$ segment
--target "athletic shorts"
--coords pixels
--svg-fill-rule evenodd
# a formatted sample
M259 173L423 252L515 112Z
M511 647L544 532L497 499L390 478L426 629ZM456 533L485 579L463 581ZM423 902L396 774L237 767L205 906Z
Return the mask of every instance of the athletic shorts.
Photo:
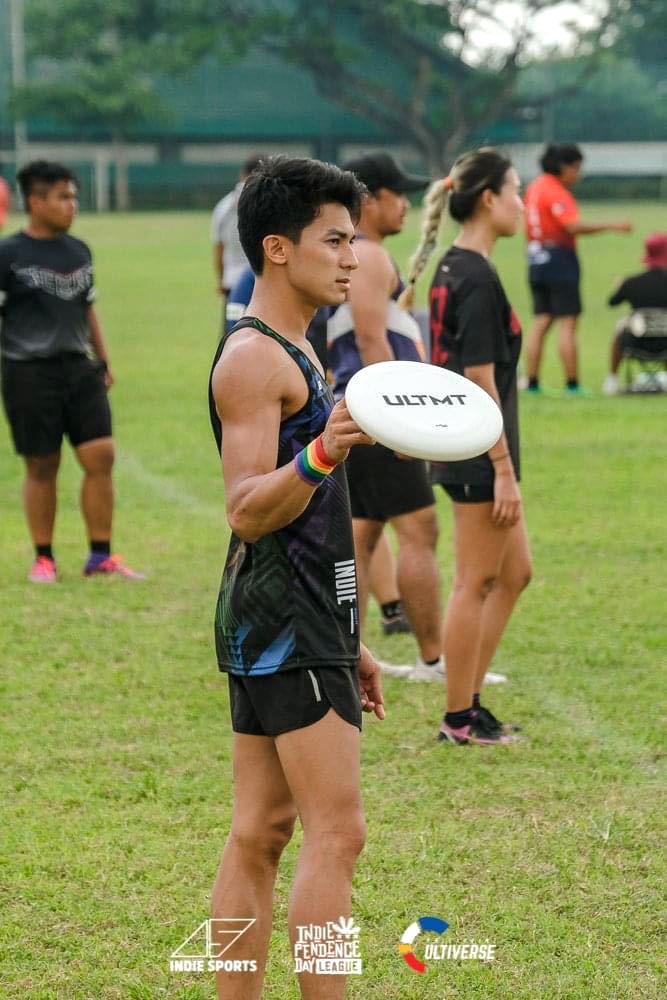
M371 446L359 445L352 448L346 463L346 468L350 494L352 518L385 522L394 517L410 513L434 504L434 494L429 481L426 462L415 459L400 459L394 452L379 444Z
M441 484L451 500L457 503L466 504L492 502L494 499L494 488L492 484L463 484L445 483Z
M75 447L92 440L112 436L111 414L101 364L82 355L67 355L47 360L24 361L2 360L1 383L3 402L12 433L15 449L18 454L31 457L51 455L59 451L65 434Z
M543 281L536 281L531 279L530 283L533 305L533 314L538 315L548 314L555 317L570 316L578 316L582 311L582 306L578 282L570 281L547 282Z
M357 666L352 667L300 668L278 672L259 677L228 674L231 717L233 731L242 734L273 737L309 726L321 720L332 708L340 718L362 730L362 715Z

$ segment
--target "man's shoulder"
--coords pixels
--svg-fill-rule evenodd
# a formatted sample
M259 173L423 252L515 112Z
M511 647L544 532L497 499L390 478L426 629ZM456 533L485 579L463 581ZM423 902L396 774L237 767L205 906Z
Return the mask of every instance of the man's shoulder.
M92 256L89 245L83 240L69 233L66 233L63 238L64 244L66 247L84 255L91 259Z
M247 405L249 400L265 399L272 394L279 398L283 393L284 385L292 379L294 366L285 363L286 355L281 345L252 326L241 326L226 336L213 368L211 382L214 396L229 403L239 402Z
M3 259L13 256L21 245L24 240L21 230L3 238L0 238L0 254Z
M214 217L218 217L226 212L229 208L233 206L237 198L235 189L232 189L217 202L212 213Z
M389 252L381 243L365 239L354 242L354 251L358 261L358 273L362 280L367 277L375 281L381 275L396 275L396 268Z

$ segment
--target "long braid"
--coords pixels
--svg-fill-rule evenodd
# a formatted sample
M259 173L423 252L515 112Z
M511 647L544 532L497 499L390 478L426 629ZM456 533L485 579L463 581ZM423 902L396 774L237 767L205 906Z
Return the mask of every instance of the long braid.
M423 272L430 257L437 245L437 238L442 216L451 186L451 178L436 180L430 187L424 197L420 241L409 262L408 279L406 287L398 299L398 305L407 310L411 309L414 304L416 282Z

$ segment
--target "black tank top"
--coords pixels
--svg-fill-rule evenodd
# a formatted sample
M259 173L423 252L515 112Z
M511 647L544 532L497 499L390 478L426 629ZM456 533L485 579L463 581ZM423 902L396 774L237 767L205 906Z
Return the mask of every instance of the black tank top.
M344 464L340 463L315 491L305 511L287 526L248 544L232 533L216 608L215 631L217 657L220 670L237 674L260 676L283 670L316 666L348 667L358 662L359 647L355 565L349 496ZM322 432L334 402L332 392L312 362L298 347L254 317L244 317L221 340L213 362L211 376L230 335L244 328L252 328L280 343L301 370L309 390L305 407L281 422L276 468L289 464L298 452ZM209 378L209 409L214 435L220 450L223 430L217 414Z

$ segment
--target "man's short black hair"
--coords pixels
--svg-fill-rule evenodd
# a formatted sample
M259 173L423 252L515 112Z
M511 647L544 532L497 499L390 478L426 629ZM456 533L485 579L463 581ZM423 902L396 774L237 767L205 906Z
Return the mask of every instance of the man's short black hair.
M562 167L582 162L584 157L580 148L575 144L549 144L545 149L543 154L540 160L540 164L544 172L557 176L560 174Z
M283 155L264 158L246 181L238 203L238 227L241 244L252 269L258 275L262 273L264 264L263 239L270 234L283 235L298 245L302 231L316 219L323 205L331 203L340 204L347 208L354 224L358 223L365 186L351 173L332 165L308 158L293 158Z
M61 181L70 181L76 184L77 179L73 171L60 163L43 160L35 160L26 165L17 173L17 179L26 209L29 195L34 193L45 194L48 188Z
M256 169L265 157L263 154L253 154L246 159L243 164L241 170L242 176L246 177L256 170Z

